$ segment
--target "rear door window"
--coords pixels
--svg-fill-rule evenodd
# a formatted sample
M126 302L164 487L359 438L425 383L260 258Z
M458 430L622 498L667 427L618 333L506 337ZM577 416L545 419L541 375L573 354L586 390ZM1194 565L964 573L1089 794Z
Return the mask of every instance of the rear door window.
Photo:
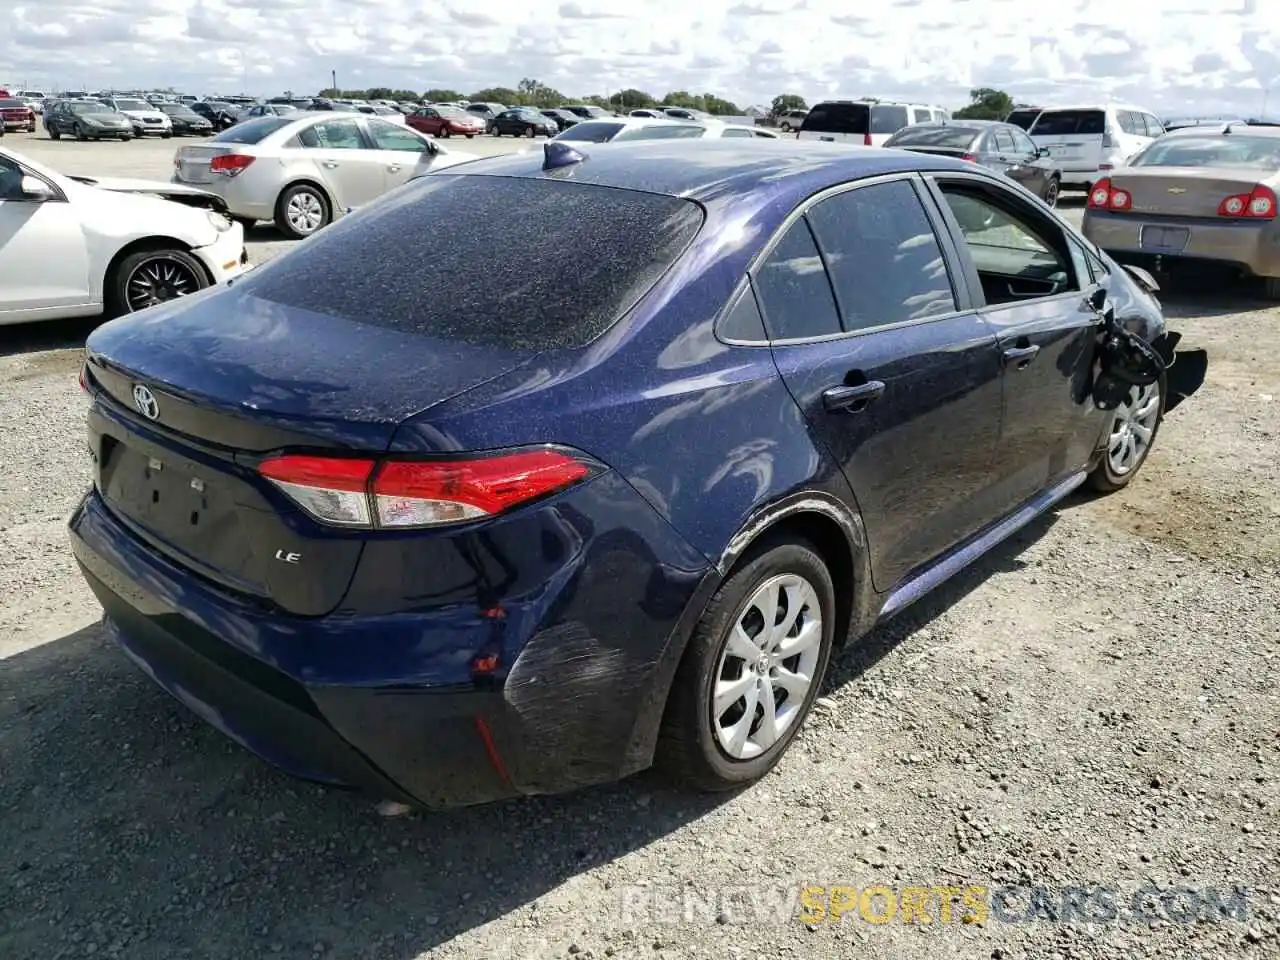
M1025 130L1030 129L1039 115L1041 111L1035 107L1031 109L1018 109L1011 112L1007 117L1005 122L1015 125Z
M583 346L607 330L650 289L693 240L703 223L702 209L692 201L651 193L547 179L454 175L444 172L419 178L362 209L360 217L342 219L284 256L252 272L242 283L248 294L295 308L436 339L504 349L536 351ZM449 224L448 242L440 242L439 224ZM565 256L568 250L591 251L590 257Z
M763 263L756 269L753 279L760 301L768 334L775 341L835 335L842 331L830 281L807 221L802 217L791 226Z
M807 214L830 273L845 331L854 331L954 312L956 302L946 263L930 221L913 186L903 179L853 189L817 203Z
M845 134L864 135L870 132L870 112L867 104L860 103L822 103L813 107L805 117L800 131L824 134Z
M997 129L995 133L996 148L999 153L1009 155L1016 153L1017 149L1014 141L1010 133L1006 130L1002 129Z
M558 135L556 139L582 142L601 143L607 142L615 138L624 128L624 124L599 121L586 121L574 125Z
M292 122L290 119L276 116L265 116L242 122L220 133L213 138L212 142L221 143L255 144L259 143L268 136Z
M872 107L871 118L871 134L893 134L910 123L907 107L901 106L876 105Z
M912 122L919 123L929 122L933 119L931 111L927 108L914 108L912 115Z
M1083 110L1047 110L1042 112L1030 132L1034 136L1102 135L1105 130L1105 111L1097 109Z

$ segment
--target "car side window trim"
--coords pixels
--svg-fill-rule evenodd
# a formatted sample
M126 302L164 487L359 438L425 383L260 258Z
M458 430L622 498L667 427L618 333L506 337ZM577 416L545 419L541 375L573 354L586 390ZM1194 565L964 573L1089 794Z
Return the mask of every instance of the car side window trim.
M1032 303L1053 303L1080 297L1092 284L1087 277L1075 276L1077 268L1071 249L1075 234L1055 216L1049 216L1033 207L1011 190L989 178L969 174L949 172L945 174L929 174L924 179L953 235L958 238L963 235L960 227L946 200L940 181L955 183L967 182L993 193L1019 215L1034 223L1038 220L1052 227L1060 237L1060 242L1050 245L1054 252L1071 270L1077 288L1017 303L987 303L981 292L981 282L977 267L966 245L958 244L957 255L963 263L963 274L971 288L978 292L974 295L972 310L980 315Z
M744 278L740 283L752 281L783 237L815 205L831 197L853 190L881 183L903 180L910 182L920 198L945 259L958 308L942 313L813 337L774 339L759 344L722 339L726 344L738 346L785 346L850 339L897 329L908 328L973 314L975 301L970 291L971 283L961 271L962 262L949 227L934 208L936 203L918 173L908 172L875 176L832 186L806 199L788 215L749 264ZM739 293L736 287L713 328L718 329L720 322L736 304ZM824 259L825 273L825 257L815 237L814 241ZM828 283L833 282L827 272Z

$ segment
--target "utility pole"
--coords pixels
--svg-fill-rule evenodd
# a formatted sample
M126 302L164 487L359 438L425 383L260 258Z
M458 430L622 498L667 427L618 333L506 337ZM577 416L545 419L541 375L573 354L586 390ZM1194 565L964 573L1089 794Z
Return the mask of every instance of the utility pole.
M1270 85L1267 85L1264 89L1263 93L1261 114L1259 119L1266 120L1267 114L1267 109L1270 89Z
M336 70L331 70L331 87L335 92L336 96L338 92L336 81Z

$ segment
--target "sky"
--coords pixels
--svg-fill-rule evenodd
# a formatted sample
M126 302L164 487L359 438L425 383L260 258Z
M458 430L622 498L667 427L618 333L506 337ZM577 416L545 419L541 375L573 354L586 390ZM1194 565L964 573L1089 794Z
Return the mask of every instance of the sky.
M766 105L777 93L798 93L811 103L827 96L903 98L954 107L967 102L970 87L1006 89L1018 102L1045 104L1123 99L1166 115L1235 113L1280 115L1280 0L1063 0L1045 5L1018 0L882 0L873 14L841 0L489 0L445 0L425 6L396 0L18 0L0 37L0 81L28 88L172 87L186 93L312 94L329 85L332 70L340 87L449 88L466 93L531 77L574 97L635 87L659 96L669 91L711 92L742 105Z

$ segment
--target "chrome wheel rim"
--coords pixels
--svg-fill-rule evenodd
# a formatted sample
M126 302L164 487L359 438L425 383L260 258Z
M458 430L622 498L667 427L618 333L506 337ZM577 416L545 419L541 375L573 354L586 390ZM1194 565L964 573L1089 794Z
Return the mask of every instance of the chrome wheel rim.
M1060 186L1057 181L1051 181L1048 187L1046 197L1046 203L1052 207L1056 207L1058 197L1060 190Z
M305 191L294 194L288 201L286 215L291 227L300 234L310 234L319 228L323 222L324 212L322 202L315 194Z
M731 629L715 671L711 690L710 719L721 749L733 760L746 761L762 755L782 739L801 718L818 666L823 629L821 607L814 587L800 575L788 574L773 577L761 584L742 608Z
M1139 466L1149 450L1160 412L1160 394L1158 384L1151 384L1144 387L1133 387L1125 401L1114 412L1107 450L1108 465L1114 476L1126 476Z
M143 261L133 269L126 281L125 288L125 300L131 312L137 311L194 293L200 288L199 279L190 266L175 258L162 255Z

